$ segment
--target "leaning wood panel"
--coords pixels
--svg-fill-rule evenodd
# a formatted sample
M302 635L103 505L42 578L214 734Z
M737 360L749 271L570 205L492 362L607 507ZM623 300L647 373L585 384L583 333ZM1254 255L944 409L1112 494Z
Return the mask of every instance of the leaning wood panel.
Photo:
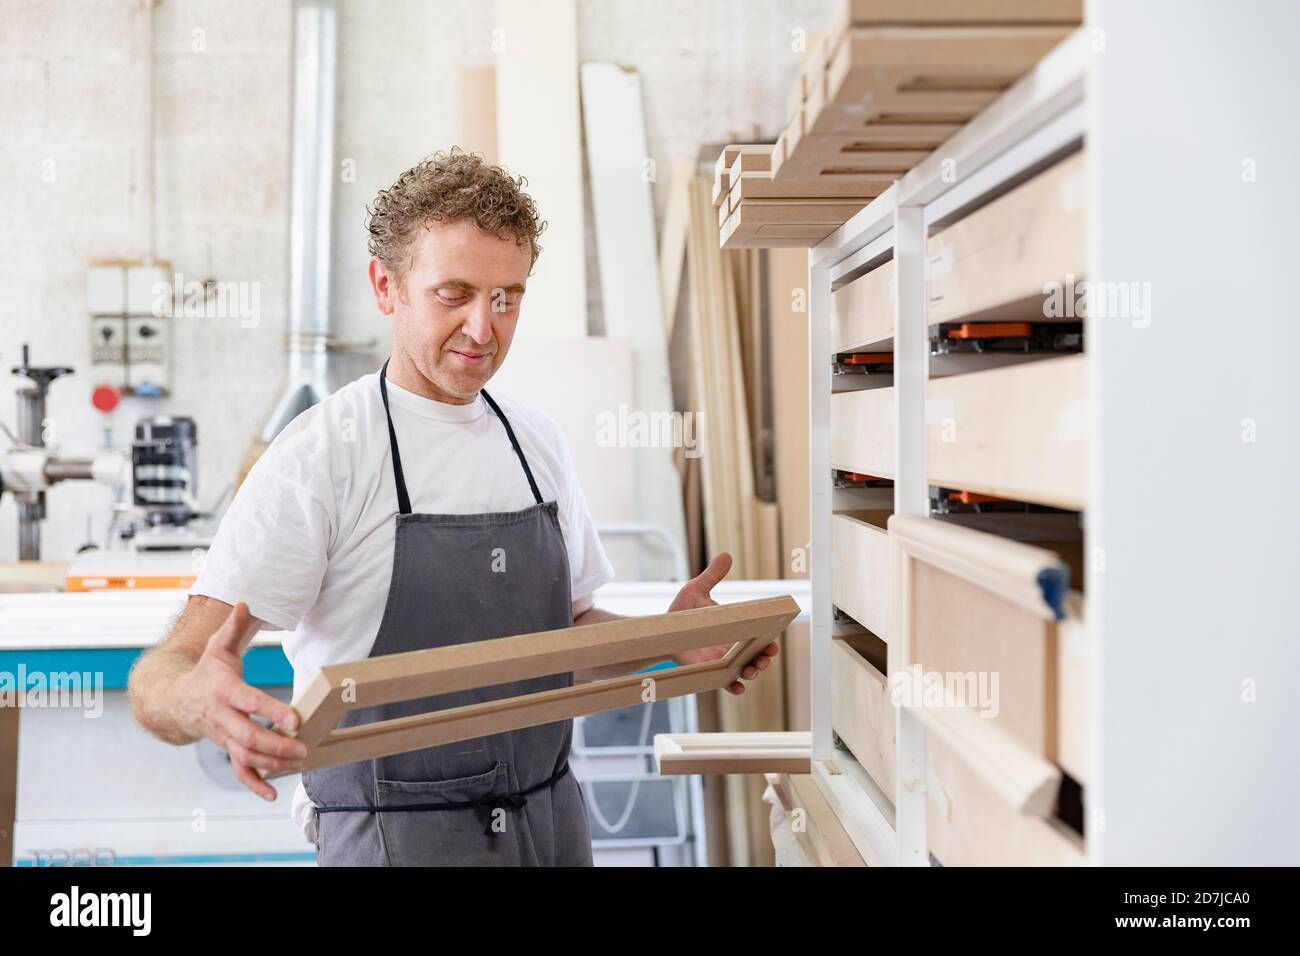
M932 235L927 242L927 325L959 320L1016 319L1039 321L1081 321L1077 301L1086 270L1085 213L1085 154L1078 151L997 199Z
M324 668L295 704L303 719L299 737L310 747L304 769L318 769L532 726L644 702L648 682L656 700L727 687L798 613L798 605L788 596L581 626L379 657ZM427 713L343 728L336 721L347 711L549 675L649 659L668 659L682 651L730 643L729 653L717 660Z
M892 548L888 537L887 524L891 511L879 510L838 513L832 517L832 598L833 604L864 627L888 641L894 581Z
M1087 448L1086 356L1074 355L936 379L927 382L926 419L927 479L931 484L1075 510L1087 507Z
M930 852L945 866L1062 866L1083 865L1085 861L1082 839L1054 820L1020 812L1011 807L963 755L956 751L943 736L926 728L927 795L927 841Z
M831 666L832 727L863 768L892 801L895 795L896 765L895 737L896 733L896 718L885 675L884 644L872 634L838 636L832 643Z
M831 396L831 464L833 468L892 480L895 473L895 450L893 402L893 387L884 387L837 393Z
M661 775L788 774L811 774L811 732L788 732L710 733L667 733L654 735L654 748L657 770Z
M895 290L895 266L892 259L833 292L830 325L831 352L838 353L857 351L892 351Z

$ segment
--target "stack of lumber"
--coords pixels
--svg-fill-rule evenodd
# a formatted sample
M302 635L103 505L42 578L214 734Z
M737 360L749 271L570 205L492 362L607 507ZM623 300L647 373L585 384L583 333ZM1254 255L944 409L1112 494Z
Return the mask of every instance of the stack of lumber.
M787 105L787 126L773 145L732 145L719 159L712 196L718 209L721 246L731 248L813 246L925 158L986 107L1066 36L1081 21L1082 0L843 0L826 32L809 37L804 60Z

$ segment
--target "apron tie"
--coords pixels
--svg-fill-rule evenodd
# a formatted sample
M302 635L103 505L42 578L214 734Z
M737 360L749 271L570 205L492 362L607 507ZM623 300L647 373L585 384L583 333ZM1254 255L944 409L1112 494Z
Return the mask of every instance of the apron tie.
M339 806L316 806L316 813L339 812L432 812L474 809L484 821L484 834L494 838L500 833L492 829L493 813L496 809L521 810L527 805L527 796L551 787L570 771L567 760L557 771L541 783L517 792L501 794L489 794L470 801L412 804L392 806L361 805Z
M527 797L521 793L517 794L491 794L473 802L484 824L484 835L494 838L500 836L500 831L494 829L492 825L495 812L499 809L520 810L524 808L527 802Z

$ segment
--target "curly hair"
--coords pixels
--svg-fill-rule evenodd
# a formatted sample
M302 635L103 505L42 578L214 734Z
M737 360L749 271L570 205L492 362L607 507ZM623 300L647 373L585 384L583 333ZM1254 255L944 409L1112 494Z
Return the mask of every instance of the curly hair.
M530 249L534 265L542 250L538 240L546 225L540 218L534 201L523 189L528 181L523 177L512 178L502 167L488 164L481 154L454 147L448 152L437 152L401 174L391 187L381 191L367 210L368 247L371 255L377 257L400 278L413 262L412 241L417 230L435 222L453 222L470 219L481 229L502 238L513 237L522 249Z

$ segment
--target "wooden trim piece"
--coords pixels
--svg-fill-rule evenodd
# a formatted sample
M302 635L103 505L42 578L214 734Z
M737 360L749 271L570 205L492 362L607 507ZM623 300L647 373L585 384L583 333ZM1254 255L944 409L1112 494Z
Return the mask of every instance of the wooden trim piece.
M748 173L771 173L773 145L767 145L749 146L743 147L727 170L722 182L728 190L734 189L742 175Z
M1063 581L1068 581L1068 569L1054 552L931 518L897 514L889 519L888 529L899 554L906 560L923 562L970 582L1045 620L1055 620L1054 608L1045 600L1039 576L1048 571ZM911 598L906 591L899 591L900 613L908 608Z
M981 319L1082 322L1078 300L1086 270L1086 153L1078 151L952 224L934 232L927 241L926 301L926 325L955 321Z
M970 768L1008 806L1020 813L1038 817L1048 817L1054 810L1062 775L1055 765L1032 754L998 729L994 721L986 719L972 708L945 705L929 706L913 703L906 708L925 726L928 737L938 736L944 745Z
M865 202L877 196L881 190L878 183L839 182L830 177L811 179L798 179L780 182L774 181L770 172L741 173L739 181L730 193L733 209L744 201L753 199L860 198Z
M522 728L644 702L648 688L656 700L727 687L743 670L798 615L798 605L788 596L608 622L378 657L323 668L295 705L304 720L298 735L310 747L304 769L318 769ZM729 652L717 660L384 721L338 729L337 719L348 711L548 675L651 658L668 659L682 651L731 643Z
M929 484L1082 511L1088 503L1087 391L1087 356L1073 355L929 380L926 390L926 471Z
M657 770L662 775L706 775L767 773L790 774L809 774L811 770L811 732L755 732L751 733L668 733L654 735L654 745Z

